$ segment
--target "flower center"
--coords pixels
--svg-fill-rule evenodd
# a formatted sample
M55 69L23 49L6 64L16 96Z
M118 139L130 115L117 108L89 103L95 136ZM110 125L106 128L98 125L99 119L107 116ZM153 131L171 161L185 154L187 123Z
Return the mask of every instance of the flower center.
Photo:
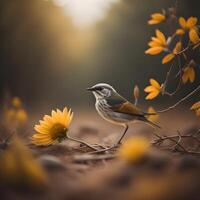
M66 127L63 125L59 123L55 123L57 124L54 124L50 130L51 138L54 140L58 139L59 141L65 138L66 136Z

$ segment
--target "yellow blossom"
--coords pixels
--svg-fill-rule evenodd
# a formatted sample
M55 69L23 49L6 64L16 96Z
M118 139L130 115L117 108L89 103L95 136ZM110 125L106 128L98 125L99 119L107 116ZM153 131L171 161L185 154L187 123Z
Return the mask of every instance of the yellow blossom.
M182 47L182 43L180 41L178 42L177 42L172 52L166 55L162 60L162 64L168 63L169 62L180 52Z
M160 53L167 48L167 43L165 35L159 30L157 28L156 33L156 37L152 37L151 39L153 39L147 44L151 47L145 51L146 54L155 55Z
M16 113L17 112L13 109L6 109L4 112L5 119L7 123L11 123L15 121Z
M195 27L197 23L197 18L195 17L190 17L186 20L185 18L181 17L179 19L179 23L182 28L188 30L186 29L191 29Z
M159 83L155 80L154 79L150 79L150 85L145 88L144 91L148 93L149 93L146 97L147 100L149 100L153 99L158 96L161 91L161 87Z
M120 158L126 161L132 162L136 162L142 159L147 153L149 149L149 143L146 139L141 137L136 137L138 138L133 138L129 139L123 143L119 150L118 154Z
M14 97L11 102L12 106L16 107L18 107L16 108L21 107L22 103L19 97Z
M186 32L182 29L177 29L176 32L177 35L184 35L185 33Z
M194 82L195 78L195 72L194 67L189 65L190 66L185 67L183 71L182 79L183 83L186 83L188 81L192 82L190 83Z
M183 29L178 29L176 32L176 34L183 35L185 32L185 30L189 31L189 38L192 43L196 45L196 44L200 42L200 39L198 33L197 22L198 21L196 17L191 17L187 19L187 20L182 17L179 18L179 23L182 28Z
M165 21L166 18L164 14L160 13L155 13L151 15L151 18L148 22L149 25L159 24L160 23L164 21Z
M0 178L4 183L18 186L33 186L31 187L40 186L46 183L46 175L42 169L39 165L34 159L32 155L25 145L19 139L15 138L10 146L1 156L0 154Z
M66 134L69 126L73 117L73 113L65 107L62 111L58 109L57 110L57 111L52 110L51 116L47 115L46 114L43 118L43 120L40 120L40 124L35 126L34 128L36 132L32 137L32 143L39 146L46 146L51 145L57 142L61 142L62 140L66 138Z
M16 113L16 118L18 122L23 124L24 123L27 121L28 115L27 117L27 112L23 109L19 109Z
M200 39L198 34L197 29L194 28L190 30L189 33L189 37L191 42L195 45L200 42Z
M148 109L147 113L155 113L155 115L149 115L147 118L148 120L154 122L158 122L159 120L159 116L160 115L156 114L156 111L151 105Z
M199 101L195 103L194 103L191 108L191 110L194 110L195 111L197 116L200 116L200 101Z

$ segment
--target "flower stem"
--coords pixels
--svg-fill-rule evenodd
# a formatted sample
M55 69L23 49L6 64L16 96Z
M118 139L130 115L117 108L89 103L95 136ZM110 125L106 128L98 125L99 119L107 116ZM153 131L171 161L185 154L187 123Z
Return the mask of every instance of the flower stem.
M93 150L97 151L98 149L87 143L81 140L74 138L70 136L66 133L66 135L67 139L77 142L86 146L92 149Z

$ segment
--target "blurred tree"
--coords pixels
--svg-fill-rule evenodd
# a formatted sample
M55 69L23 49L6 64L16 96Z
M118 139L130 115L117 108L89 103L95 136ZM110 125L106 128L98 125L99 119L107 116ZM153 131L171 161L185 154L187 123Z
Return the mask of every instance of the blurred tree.
M46 100L58 98L58 95L64 91L58 87L63 87L61 83L65 82L65 86L67 78L65 74L61 73L63 69L69 68L68 73L72 62L69 55L69 46L70 38L73 34L74 28L70 20L66 15L61 8L55 6L50 2L38 0L31 1L23 0L0 0L0 49L0 58L1 90L7 88L18 95L25 98L30 101L39 101L46 98Z

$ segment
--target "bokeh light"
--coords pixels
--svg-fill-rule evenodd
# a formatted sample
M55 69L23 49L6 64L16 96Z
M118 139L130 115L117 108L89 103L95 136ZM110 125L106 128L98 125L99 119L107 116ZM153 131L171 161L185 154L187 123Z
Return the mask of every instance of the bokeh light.
M77 25L82 27L90 25L97 21L101 19L105 16L106 11L109 9L112 4L118 2L118 0L53 0L54 3L59 6L64 6L66 13L69 13L73 19L74 23Z

